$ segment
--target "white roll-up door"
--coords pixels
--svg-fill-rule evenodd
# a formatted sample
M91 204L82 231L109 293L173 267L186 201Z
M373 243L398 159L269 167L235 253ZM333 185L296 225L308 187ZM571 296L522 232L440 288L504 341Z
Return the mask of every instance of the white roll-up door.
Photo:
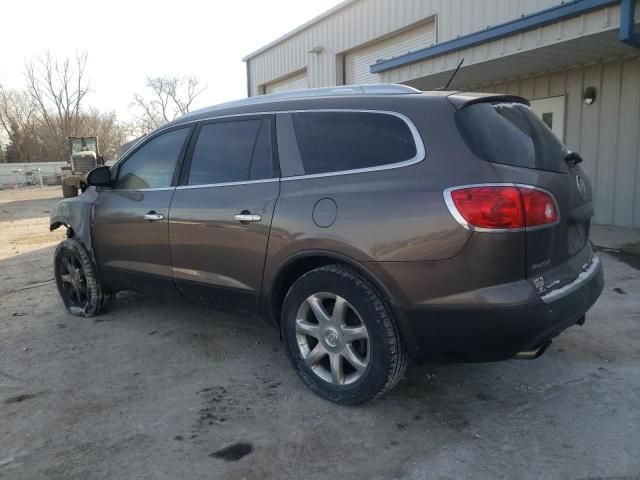
M264 86L265 94L299 90L308 88L308 79L306 70L292 76L268 84Z
M344 57L345 79L345 84L367 84L380 82L379 75L370 73L369 67L381 59L386 59L431 46L436 42L436 27L434 21L430 21L377 42L347 53Z

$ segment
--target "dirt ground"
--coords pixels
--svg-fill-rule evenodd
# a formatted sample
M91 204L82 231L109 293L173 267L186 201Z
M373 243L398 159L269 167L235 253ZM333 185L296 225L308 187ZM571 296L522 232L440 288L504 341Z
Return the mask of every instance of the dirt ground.
M574 327L555 340L549 351L538 360L466 365L433 365L411 368L396 389L375 403L357 408L338 407L311 394L290 368L276 331L256 321L222 314L184 302L121 293L109 313L96 319L77 318L64 312L52 280L52 252L64 232L48 233L48 211L60 198L59 188L0 192L0 474L3 479L297 479L343 478L350 479L443 478L640 479L640 271L603 253L607 287L582 327Z

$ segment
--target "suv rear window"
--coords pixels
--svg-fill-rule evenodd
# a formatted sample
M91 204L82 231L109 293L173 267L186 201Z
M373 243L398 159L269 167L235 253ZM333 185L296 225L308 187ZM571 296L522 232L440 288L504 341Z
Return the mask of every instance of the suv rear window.
M381 113L355 112L302 112L293 114L293 121L305 174L313 174L361 169L397 163L413 159L417 153L417 148L411 131L405 121L393 115Z
M528 106L517 103L479 103L464 108L457 112L455 117L458 128L468 145L475 155L486 161L514 166L560 172L567 172L566 156L569 152L542 120L537 117Z

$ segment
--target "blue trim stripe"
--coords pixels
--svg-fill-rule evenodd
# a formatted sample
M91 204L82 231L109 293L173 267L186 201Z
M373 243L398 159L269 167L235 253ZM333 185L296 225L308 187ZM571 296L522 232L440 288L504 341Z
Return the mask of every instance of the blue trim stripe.
M470 34L387 60L379 62L370 66L370 73L379 73L389 70L421 61L437 56L468 48L491 41L493 41L560 21L596 10L618 4L621 0L575 0L540 11L487 29L483 31ZM624 3L635 3L635 0L622 0Z
M640 48L640 33L635 31L635 0L621 0L621 21L619 35L619 40L635 48Z

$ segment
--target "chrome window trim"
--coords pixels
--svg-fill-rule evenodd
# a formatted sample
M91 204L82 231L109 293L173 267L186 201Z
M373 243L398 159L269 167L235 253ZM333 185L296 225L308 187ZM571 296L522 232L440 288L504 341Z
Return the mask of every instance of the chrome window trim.
M177 188L175 186L171 186L169 187L148 188L130 189L117 188L115 187L106 189L100 191L103 192L109 191L112 192L136 192L159 191L164 191L173 190Z
M209 184L176 186L157 188L128 189L111 189L108 191L121 192L148 191L182 190L191 189L213 187L228 186L252 184L279 182L281 178L273 178L244 181Z
M175 128L184 125L213 120L220 120L251 116L262 116L284 114L307 113L326 113L337 112L381 114L393 116L402 120L408 127L413 137L416 148L416 155L411 159L386 165L356 169L314 174L308 174L285 177L280 177L279 180L286 181L307 179L325 177L381 171L404 167L419 163L426 158L426 149L419 131L412 120L404 114L398 112L385 110L365 109L335 108L326 109L320 108L312 108L308 109L300 109L254 112L214 116L190 120L185 122L171 125L153 132L154 136L167 129ZM223 186L232 183L240 184L243 182L229 182L227 183L210 184L206 186ZM181 188L186 186L178 186L175 188Z
M288 181L336 176L372 172L388 170L412 165L423 161L426 157L426 150L420 134L413 121L405 115L398 112L381 110L353 109L310 109L306 110L293 110L286 113L333 113L337 112L358 113L367 113L393 116L402 120L411 132L416 150L416 154L413 158L399 162L376 166L357 169L343 170L313 174L306 174L287 177L282 177L282 181Z
M266 183L279 182L281 178L273 178L263 179L242 181L230 182L226 182L209 184L191 185L185 185L174 187L177 190L183 190L203 188L214 187L232 186L254 184Z
M561 216L559 206L555 197L551 192L543 188L527 184L506 182L501 182L497 183L485 183L461 185L448 188L443 191L443 195L446 206L456 221L466 229L473 232L490 233L515 233L529 231L533 231L553 227L559 224L561 220ZM454 203L451 194L454 191L474 187L519 187L541 191L547 194L552 198L557 214L557 220L553 223L531 227L527 227L508 229L493 229L481 227L477 227L468 223L460 213Z

